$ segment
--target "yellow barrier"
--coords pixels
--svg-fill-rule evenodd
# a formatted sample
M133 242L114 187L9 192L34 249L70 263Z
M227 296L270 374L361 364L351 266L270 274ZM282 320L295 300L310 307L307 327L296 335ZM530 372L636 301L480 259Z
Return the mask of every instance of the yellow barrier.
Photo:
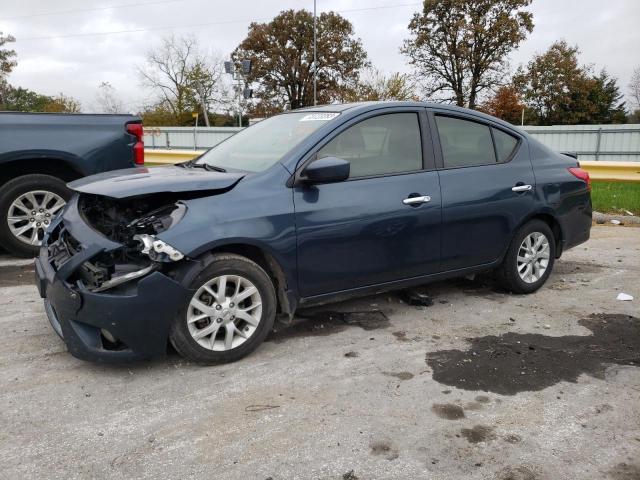
M162 165L173 164L188 161L203 153L203 151L191 150L169 150L145 149L145 165Z
M581 167L588 171L592 180L618 181L627 182L640 182L640 162L615 162L593 161L580 161ZM145 163L148 165L160 165L173 164L190 160L203 153L203 151L189 150L167 150L147 149L145 152Z
M621 162L587 161L580 161L580 166L589 172L590 178L593 180L613 181L624 182L640 182L640 162Z

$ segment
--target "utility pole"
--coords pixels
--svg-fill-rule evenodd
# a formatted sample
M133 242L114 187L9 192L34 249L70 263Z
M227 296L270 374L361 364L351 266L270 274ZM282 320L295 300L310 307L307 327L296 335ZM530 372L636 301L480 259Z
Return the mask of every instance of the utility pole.
M317 17L316 13L317 9L317 0L314 0L313 26L313 105L315 106L317 103Z
M204 99L202 85L200 81L198 81L200 80L196 81L196 86L198 94L200 98L200 101L203 115L205 123L207 127L210 127L210 123L208 118L208 114L206 106ZM197 119L196 117L196 121L197 123Z

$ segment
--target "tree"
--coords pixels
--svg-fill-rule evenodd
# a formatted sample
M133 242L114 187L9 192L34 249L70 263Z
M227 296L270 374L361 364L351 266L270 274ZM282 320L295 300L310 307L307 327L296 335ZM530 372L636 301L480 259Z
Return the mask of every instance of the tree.
M246 77L247 82L257 84L255 95L257 102L253 111L265 114L283 110L287 105L292 109L313 105L313 15L305 10L284 10L269 23L250 23L248 35L233 52L232 57L236 63L244 59L252 60L252 72ZM368 65L366 53L359 38L355 38L352 24L346 19L334 12L323 12L317 18L317 100L320 105L342 99L357 86L360 70Z
M81 109L81 103L72 97L67 96L61 93L57 96L52 98L51 101L46 104L43 109L44 112L61 113L80 113Z
M9 111L32 112L40 112L44 111L46 106L52 102L53 98L49 96L40 94L31 90L20 87L13 87L9 86L3 98L4 102L0 103L0 109Z
M494 95L489 98L479 106L479 110L490 115L497 117L513 124L520 124L522 120L522 113L525 106L521 101L516 89L510 85L499 87Z
M424 0L422 12L415 14L409 24L410 36L400 51L409 57L409 63L414 66L416 75L423 80L424 93L426 97L439 96L444 100L474 109L482 92L489 90L502 83L508 68L507 55L517 47L533 29L532 13L522 9L530 5L531 0Z
M627 114L623 97L617 84L617 79L608 75L607 70L602 70L598 75L590 78L586 98L591 105L587 107L590 114L585 123L602 124L612 124L626 123L626 118Z
M415 83L410 75L397 72L387 75L376 69L368 69L362 76L355 89L347 94L344 100L351 101L377 101L394 100L398 101L409 100L417 100L415 89Z
M590 67L579 65L578 57L579 51L578 46L570 46L564 41L557 41L545 53L535 55L525 68L521 66L514 76L513 83L533 115L531 123L542 125L593 123L616 123L625 122L624 103L620 103L621 97L616 79L610 77L604 70L598 75L592 75Z
M17 64L16 58L16 51L9 49L4 45L15 42L15 38L10 35L4 35L0 30L0 104L5 104L5 96L7 95L9 87L6 78Z
M221 91L220 84L221 71L219 62L212 61L209 57L200 52L196 39L192 37L175 38L174 36L163 39L160 46L148 52L146 63L139 71L143 84L152 89L159 97L158 105L169 110L177 121L186 114L201 109L200 93L207 112L217 99L216 95Z
M98 91L96 95L96 101L98 108L101 113L106 113L115 114L128 112L122 101L117 95L117 93L113 86L108 82L101 82L98 88Z

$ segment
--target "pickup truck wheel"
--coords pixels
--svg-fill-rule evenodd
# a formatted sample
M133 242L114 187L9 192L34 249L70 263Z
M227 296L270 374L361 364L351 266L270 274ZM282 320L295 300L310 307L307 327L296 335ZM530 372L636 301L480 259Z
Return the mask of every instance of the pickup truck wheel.
M267 273L258 265L252 261L239 255L229 254L216 254L208 265L187 286L195 292L171 325L170 339L175 349L182 355L192 361L203 364L215 364L231 362L246 356L259 346L273 327L276 310L276 296L273 284Z
M538 220L532 220L521 227L516 233L501 265L497 270L497 278L504 288L515 293L531 293L537 290L544 284L551 273L554 263L556 248L553 232L545 222Z
M7 249L12 254L23 257L32 257L37 255L43 234L55 216L63 208L72 193L65 187L65 182L53 176L38 174L31 174L18 177L4 184L0 189L0 245Z

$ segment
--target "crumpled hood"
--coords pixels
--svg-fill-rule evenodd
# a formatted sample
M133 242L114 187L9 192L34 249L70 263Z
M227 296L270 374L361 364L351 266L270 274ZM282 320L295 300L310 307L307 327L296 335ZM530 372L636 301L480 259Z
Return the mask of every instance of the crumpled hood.
M231 172L227 173L206 171L202 169L186 168L174 166L169 167L135 168L106 172L80 179L69 183L68 187L77 192L99 195L117 198L123 198L154 193L173 192L211 191L232 188L246 173L238 172Z

